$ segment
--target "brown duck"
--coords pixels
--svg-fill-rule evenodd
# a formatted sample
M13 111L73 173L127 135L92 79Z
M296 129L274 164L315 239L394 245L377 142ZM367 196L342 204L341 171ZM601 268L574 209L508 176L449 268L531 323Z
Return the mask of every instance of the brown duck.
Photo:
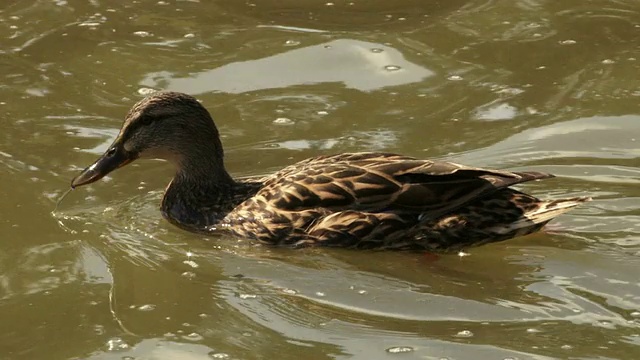
M396 154L363 152L313 157L291 165L270 176L240 180L232 178L224 167L223 150L218 131L208 111L194 98L186 94L171 92L158 92L140 101L130 110L114 143L97 161L72 180L72 188L97 181L112 171L139 158L162 158L175 165L176 173L165 192L161 207L162 214L170 222L186 230L209 233L225 233L277 245L300 246L316 245L368 249L423 249L433 251L450 251L485 243L499 241L535 232L552 219L589 199L585 197L545 201L510 188L514 185L533 180L549 178L554 175L537 172L511 172L470 167L448 162L417 159Z

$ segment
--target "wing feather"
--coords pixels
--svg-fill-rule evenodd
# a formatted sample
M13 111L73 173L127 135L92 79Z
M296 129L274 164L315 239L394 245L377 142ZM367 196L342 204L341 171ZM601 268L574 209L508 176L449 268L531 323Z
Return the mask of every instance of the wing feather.
M257 195L269 200L271 206L284 211L295 211L314 208L324 208L332 211L351 210L371 212L420 213L424 217L433 218L454 210L474 200L488 195L502 188L528 181L550 177L550 174L534 172L512 172L468 167L454 163L441 161L421 160L401 155L384 153L347 153L338 155L311 158L290 166L267 178L264 186Z

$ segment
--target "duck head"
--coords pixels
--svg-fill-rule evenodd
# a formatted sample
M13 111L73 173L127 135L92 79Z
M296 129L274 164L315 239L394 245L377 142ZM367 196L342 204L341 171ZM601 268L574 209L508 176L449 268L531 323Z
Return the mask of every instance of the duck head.
M223 163L223 151L218 131L208 111L193 97L185 94L173 92L157 92L136 103L128 113L120 131L115 140L104 154L72 180L71 187L73 188L95 182L111 172L139 158L155 158L167 160L176 166L178 173L194 172L194 169L205 169L225 173Z

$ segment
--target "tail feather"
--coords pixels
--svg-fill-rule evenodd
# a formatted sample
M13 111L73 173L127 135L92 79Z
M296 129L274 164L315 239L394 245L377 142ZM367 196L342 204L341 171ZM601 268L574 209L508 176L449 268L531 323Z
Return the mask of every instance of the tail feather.
M589 197L577 197L550 201L541 201L535 208L525 212L519 219L508 224L501 224L486 230L501 234L505 234L517 231L517 236L521 236L538 230L548 222L554 218L585 202L593 200Z
M585 202L593 200L589 197L574 197L576 198L563 199L551 201L543 201L540 205L540 207L533 211L524 214L529 220L537 224L538 223L546 222L556 217Z
M554 218L591 199L587 197L578 197L556 200L542 200L513 189L508 188L497 192L493 196L480 199L452 214L436 219L432 219L420 224L416 229L417 234L415 238L416 245L432 251L445 252L456 251L465 248L509 239L533 233L539 230Z

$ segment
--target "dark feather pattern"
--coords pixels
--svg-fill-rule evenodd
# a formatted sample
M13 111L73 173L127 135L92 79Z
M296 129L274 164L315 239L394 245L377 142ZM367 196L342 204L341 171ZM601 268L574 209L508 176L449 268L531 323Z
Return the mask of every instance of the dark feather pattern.
M511 172L474 168L448 162L424 160L388 153L349 153L307 159L260 180L262 186L247 200L239 204L222 220L234 235L280 245L307 246L311 245L334 246L373 249L426 249L434 251L451 251L488 242L503 240L536 231L547 222L539 223L532 218L513 229L508 229L509 224L526 219L527 215L548 203L507 187L528 181L554 177L550 174L534 172ZM575 198L564 201L563 212L587 199Z

